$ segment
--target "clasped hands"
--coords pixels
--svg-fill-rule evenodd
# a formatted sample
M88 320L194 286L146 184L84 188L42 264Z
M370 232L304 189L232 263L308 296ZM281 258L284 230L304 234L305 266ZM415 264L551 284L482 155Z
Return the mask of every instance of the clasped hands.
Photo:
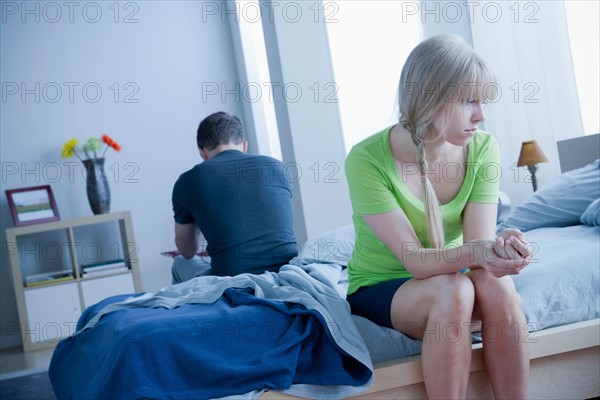
M501 277L507 275L515 275L528 265L532 254L528 241L524 234L518 229L509 228L502 231L495 240L477 240L479 249L475 251L475 262L495 277Z

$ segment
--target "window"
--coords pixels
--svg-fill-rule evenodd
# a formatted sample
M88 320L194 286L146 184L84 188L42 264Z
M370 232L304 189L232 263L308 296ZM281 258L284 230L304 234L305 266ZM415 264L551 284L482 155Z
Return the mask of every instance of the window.
M323 6L331 53L334 75L338 89L337 95L346 151L347 153L354 144L397 121L397 93L401 69L411 50L421 41L420 20L416 18L403 18L404 2L378 1L357 1L329 2L325 0Z
M600 33L598 19L600 12L600 3L593 1L570 1L564 1L565 14L567 21L571 49L584 130L586 135L600 132L600 122L599 111L600 107L599 80L599 41Z

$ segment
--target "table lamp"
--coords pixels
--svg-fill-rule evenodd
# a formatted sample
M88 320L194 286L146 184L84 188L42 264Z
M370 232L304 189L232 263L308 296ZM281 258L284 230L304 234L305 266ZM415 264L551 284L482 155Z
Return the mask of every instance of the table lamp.
M527 167L531 174L533 189L534 192L537 191L537 179L536 174L538 170L537 163L548 162L548 161L540 147L535 140L523 141L517 165L518 167L527 166Z

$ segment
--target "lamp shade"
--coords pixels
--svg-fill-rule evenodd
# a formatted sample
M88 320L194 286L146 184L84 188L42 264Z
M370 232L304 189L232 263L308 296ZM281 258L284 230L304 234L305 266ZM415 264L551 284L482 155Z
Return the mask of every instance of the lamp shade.
M517 165L519 167L533 165L544 162L548 162L548 161L540 147L534 139L530 141L523 141Z

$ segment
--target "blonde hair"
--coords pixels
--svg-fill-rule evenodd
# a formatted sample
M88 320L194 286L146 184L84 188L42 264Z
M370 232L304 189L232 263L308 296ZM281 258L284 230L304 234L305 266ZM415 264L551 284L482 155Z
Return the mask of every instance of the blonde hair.
M439 249L444 247L445 243L442 215L438 198L426 173L428 169L425 147L426 140L438 140L440 135L444 135L452 115L448 105L455 102L481 98L485 101L495 98L497 89L492 71L484 60L458 36L440 35L421 42L410 54L402 70L399 89L399 98L400 124L411 134L411 138L417 149L417 158L423 184L425 201L425 215L430 246ZM441 129L436 138L428 138L433 131L432 121L440 112L442 117Z

